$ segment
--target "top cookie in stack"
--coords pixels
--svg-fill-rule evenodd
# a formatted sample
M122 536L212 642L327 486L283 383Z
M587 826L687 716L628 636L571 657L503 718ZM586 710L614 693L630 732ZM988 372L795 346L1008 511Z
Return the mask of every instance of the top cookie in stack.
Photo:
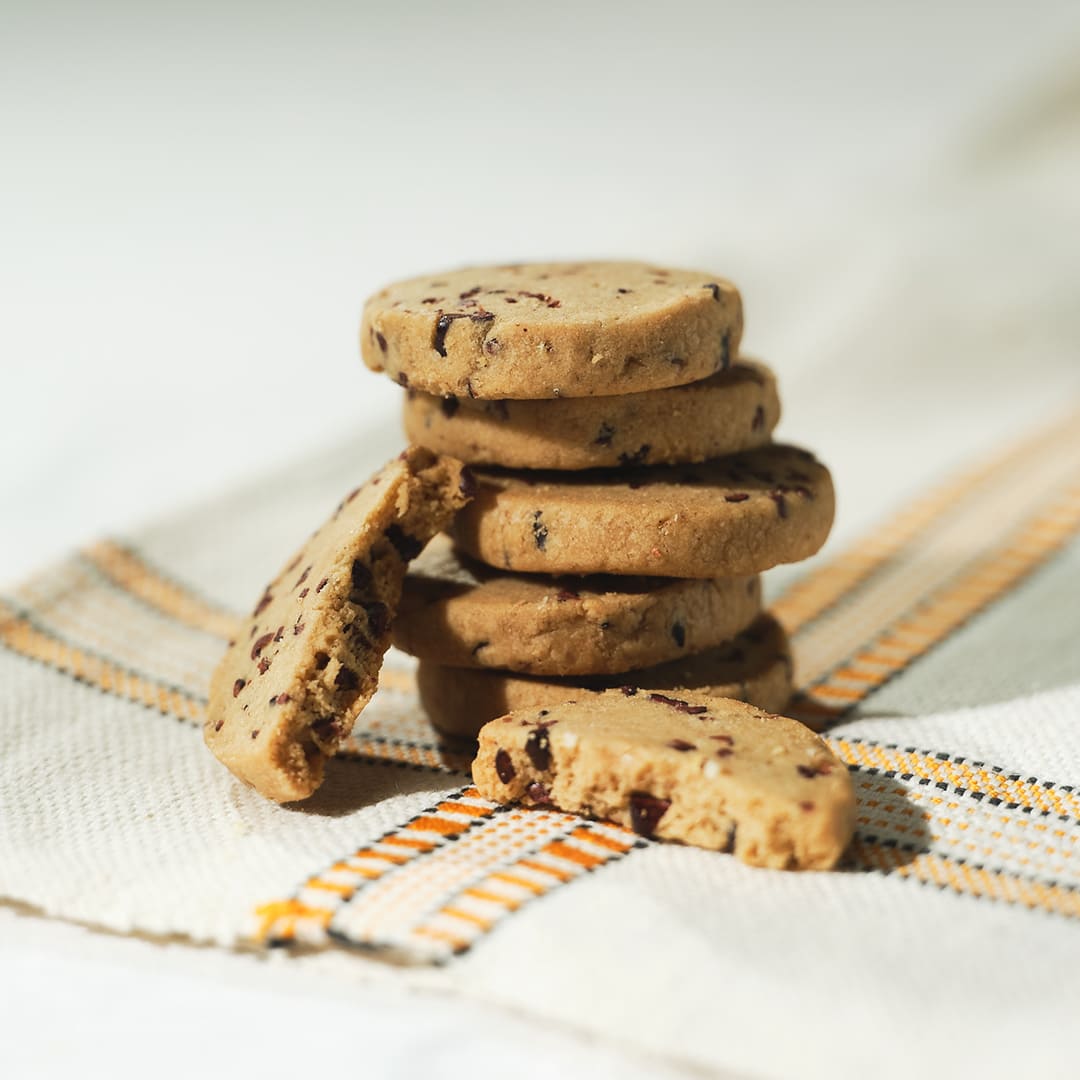
M593 680L741 697L772 711L782 707L790 690L790 666L783 634L759 609L758 572L808 557L824 543L834 515L829 472L806 451L770 442L781 411L775 380L767 366L738 357L743 311L736 287L710 275L637 263L601 262L520 265L469 269L394 284L368 300L361 329L364 361L406 386L405 427L411 441L477 466L478 494L454 524L457 551L418 561L408 579L394 641L421 658L419 680L425 704L438 725L471 736L499 705L545 704Z

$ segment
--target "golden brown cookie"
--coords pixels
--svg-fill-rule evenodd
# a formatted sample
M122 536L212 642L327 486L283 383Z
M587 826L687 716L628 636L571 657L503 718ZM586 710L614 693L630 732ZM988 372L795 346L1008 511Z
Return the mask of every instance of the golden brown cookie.
M269 798L283 803L308 797L322 781L325 760L333 754L374 692L407 564L470 497L473 483L461 463L413 446L346 499L267 587L238 638L231 642L212 678L204 737L208 747L235 775Z
M573 470L634 465L694 463L766 444L781 415L774 374L764 365L742 359L727 370L693 383L627 395L538 401L504 400L481 401L450 396L439 397L409 388L404 406L404 427L410 440L472 464L537 469Z
M477 267L420 277L389 285L366 302L361 329L362 356L369 369L386 372L402 384L431 394L488 399L515 398L540 399L633 393L697 381L727 367L736 354L742 331L742 302L733 284L709 274L629 262L576 262Z
M454 536L462 550L490 565L515 571L560 574L606 573L694 578L728 577L758 573L781 563L800 561L817 552L827 537L834 515L834 493L829 471L807 452L790 446L772 445L692 466L667 466L575 473L477 470L478 496L455 521Z
M623 686L666 692L685 693L739 699L771 712L784 710L792 694L792 665L789 642L780 625L770 615L763 615L730 643L699 654L646 669L607 676L563 678L517 675L509 672L454 668L422 660L416 672L420 701L433 724L446 734L472 739L486 722L513 710L551 705L587 692L596 693Z
M644 835L731 853L748 864L779 869L830 869L838 862L854 832L855 798L849 771L820 738L798 722L733 700L705 697L675 697L656 692L616 690L543 708L516 711L483 726L472 772L480 795L497 802L516 802L608 819Z
M760 611L760 583L756 576L727 579L686 579L615 577L554 578L497 571L457 553L446 537L437 537L410 568L393 628L394 644L407 652L442 665L498 669L546 675L604 674L629 671L697 653L726 641L749 625Z

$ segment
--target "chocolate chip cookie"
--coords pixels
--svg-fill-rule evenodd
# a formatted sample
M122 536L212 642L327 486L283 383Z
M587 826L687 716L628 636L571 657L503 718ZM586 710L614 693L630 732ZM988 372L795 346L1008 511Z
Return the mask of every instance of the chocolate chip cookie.
M407 564L472 495L472 479L461 463L414 446L349 495L265 590L236 639L230 643L212 678L204 737L209 748L239 778L273 801L286 802L309 797L322 781L325 760L335 752L375 690Z
M368 300L362 318L361 349L366 366L429 394L484 399L542 399L626 394L695 382L727 367L736 356L742 331L742 302L733 284L709 274L631 262L573 262L477 267L420 277L390 285Z
M645 669L606 676L564 678L518 675L502 671L452 668L422 659L416 672L420 701L433 724L446 734L473 739L481 727L490 720L513 710L544 707L586 694L594 694L624 686L646 690L740 699L768 712L783 711L791 696L793 676L790 646L782 627L770 616L762 615L733 641L692 656Z
M484 401L450 395L439 397L409 388L404 406L404 426L409 439L472 464L537 469L574 470L635 465L694 463L767 444L781 414L774 374L765 365L741 359L729 369L691 384L616 396L533 401L499 399Z
M732 853L744 863L778 869L830 869L838 862L853 834L855 801L849 771L818 737L798 722L736 701L705 697L678 697L655 692L618 690L538 709L518 710L483 726L472 774L479 793L489 799L587 814L627 826L642 835Z
M809 453L791 446L773 445L692 466L663 466L578 473L477 470L478 496L456 520L453 535L463 551L493 566L516 571L558 574L604 573L697 578L724 577L752 574L812 556L826 540L834 515L834 495L830 472Z
M612 577L554 578L497 571L456 552L447 538L438 536L410 568L393 628L394 645L416 656L452 667L500 668L516 672L553 675L603 674L623 672L698 653L728 640L751 623L760 610L760 586L757 576L722 579L689 579Z

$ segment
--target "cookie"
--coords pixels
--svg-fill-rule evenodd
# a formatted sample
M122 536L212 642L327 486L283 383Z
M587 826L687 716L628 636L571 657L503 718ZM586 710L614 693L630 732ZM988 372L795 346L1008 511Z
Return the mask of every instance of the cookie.
M659 691L740 699L769 712L784 710L791 696L793 671L789 643L783 629L771 616L763 615L730 643L699 654L646 669L610 676L566 678L546 678L442 666L425 660L418 665L417 680L420 701L433 724L447 735L473 739L486 722L513 710L548 706L573 698L623 686Z
M672 270L634 262L581 262L478 267L420 277L390 285L368 300L363 313L361 336L362 357L369 368L386 372L402 384L431 394L488 399L542 399L635 393L697 381L727 367L736 355L743 327L740 294L731 283L698 271Z
M481 796L502 803L514 801L607 819L647 837L679 841L712 850L730 852L747 864L778 869L829 869L836 865L853 835L855 799L849 771L820 738L796 721L727 699L616 691L540 709L518 710L486 724L479 734L479 750L472 769L474 782Z
M560 574L604 573L695 578L728 577L758 573L781 563L794 562L813 555L825 541L833 519L834 495L830 473L808 452L788 446L772 445L693 466L667 466L574 473L477 470L478 496L455 521L454 537L463 551L491 565L515 571Z
M437 537L408 571L392 633L394 644L410 654L451 667L501 668L516 672L553 675L602 674L623 672L694 654L728 640L751 623L760 610L760 583L756 576L727 579L687 579L616 577L555 578L499 572L457 553L445 537Z
M574 470L632 465L694 463L766 444L781 415L775 375L763 364L741 360L727 370L686 385L617 396L534 401L460 399L454 396L439 397L409 388L404 406L404 428L411 441L473 464L536 469Z
M204 735L208 747L237 776L269 799L285 802L306 798L321 784L325 760L334 753L374 692L407 564L471 496L472 480L460 463L414 446L349 495L265 590L237 638L231 642L212 678Z

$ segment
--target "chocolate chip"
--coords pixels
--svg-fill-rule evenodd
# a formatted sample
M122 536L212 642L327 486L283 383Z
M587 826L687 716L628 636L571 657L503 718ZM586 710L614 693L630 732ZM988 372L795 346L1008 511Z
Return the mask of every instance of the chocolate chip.
M708 737L712 740L725 743L729 746L734 746L734 739L728 734L719 734Z
M738 503L748 500L750 497L748 493L737 492L725 495L724 498L725 502L732 503Z
M620 688L623 694L628 697L636 696L638 692L638 688L626 685L625 685Z
M814 802L810 801L801 801L799 804L800 809L806 812L812 812L815 808Z
M498 338L490 337L485 340L483 344L483 351L488 355L495 355L501 350L501 344Z
M270 666L270 661L268 658L264 657L259 660L257 667L259 674L265 674Z
M359 684L359 679L356 673L352 669L343 666L338 671L334 680L334 684L337 689L344 691L351 691L357 688Z
M309 594L310 590L307 586L298 594L298 599L303 600Z
M551 800L549 790L545 785L534 781L527 786L525 794L531 802L543 805L551 805Z
M668 747L681 752L691 751L696 749L696 745L682 739L676 738L671 740L666 744Z
M472 500L476 495L478 491L478 483L474 474L469 468L465 467L460 474L459 487L459 491L463 498L467 500Z
M626 288L619 287L616 291L619 294L630 294L633 290Z
M233 687L233 697L236 698L247 683L242 677L235 680Z
M311 727L312 732L322 741L327 742L335 740L340 737L341 731L341 726L337 717L331 715L322 717L313 723Z
M550 308L557 308L561 306L561 302L552 298L549 295L537 292L530 292L519 290L518 295L539 300L544 303Z
M525 749L528 756L533 765L540 771L546 771L550 768L551 760L550 742L546 728L541 728L531 732L526 740Z
M677 622L672 625L671 630L672 637L679 648L685 647L685 627L680 623Z
M329 655L326 652L320 651L315 653L315 666L317 670L323 670L328 666L330 659Z
M547 527L540 522L542 511L538 510L533 515L532 530L536 547L541 551L545 550L548 533Z
M253 616L257 616L262 613L272 601L273 597L268 587L258 602L253 612Z
M734 753L732 748L724 747L717 750L715 756L722 758L731 757Z
M711 290L714 300L719 301L721 296L720 286L716 283L707 283L702 287Z
M465 300L475 296L481 291L481 286L477 285L466 291L459 294L459 299Z
M455 415L459 408L459 403L457 397L451 394L443 396L441 400L441 410L444 416L449 419Z
M783 494L776 491L770 492L770 497L776 504L778 515L782 520L788 517L787 505Z
M366 613L369 631L375 638L381 638L389 628L391 620L389 607L384 603L377 601L361 605Z
M269 705L281 705L286 703L291 699L289 694L286 692L282 692L269 698Z
M284 631L284 626L282 625L278 627L273 639L275 642L279 642L282 640Z
M817 777L818 773L815 768L800 764L796 766L798 773L802 776L809 779L813 779Z
M302 621L298 621L293 628L293 632L294 636L298 636L304 631L305 625Z
M731 365L731 338L730 331L725 331L721 338L720 347L720 357L718 369L723 371L729 369Z
M735 849L737 830L736 826L733 822L729 829L728 836L724 846L720 849L722 853L733 854Z
M250 736L252 740L256 740L259 734L259 729L251 730Z
M659 798L645 792L635 791L630 793L630 802L631 824L633 831L643 836L650 837L654 835L656 827L664 814L670 806L670 800Z
M762 405L758 405L754 414L751 427L753 431L758 431L764 426L765 420L765 413Z
M609 446L615 433L616 429L607 422L603 422L600 427L597 436L594 440L594 445Z
M376 340L380 349L383 353L387 353L387 340L381 332L376 331Z
M369 592L373 585L373 575L371 570L362 559L357 558L351 563L350 576L351 583L355 592L364 593ZM359 598L354 600L350 595L350 600L355 603Z
M563 602L580 598L580 594L572 589L562 587L556 595L557 602Z
M299 588L306 580L312 567L309 565L302 573L293 587L294 590Z
M316 587L316 594L320 593L327 584L329 580L328 577L324 577L318 584Z
M405 372L398 372L396 376L397 383L407 389L409 385L409 378Z
M695 706L686 701L668 696L658 693L650 693L649 700L667 705L675 709L676 711L690 715L702 715L707 711L707 707L703 705L699 706Z
M386 537L404 561L409 561L415 558L421 551L424 545L417 539L405 533L398 524L391 524L384 533Z
M499 749L495 757L495 766L497 775L499 779L504 785L510 783L517 774L509 754L503 749Z
M259 637L254 643L251 652L251 659L254 660L258 658L265 647L273 641L275 636L273 632L268 632Z
M626 467L640 466L644 463L651 449L651 444L643 444L633 453L621 453L618 458L619 464Z
M224 719L219 719L214 726L214 731L217 732L222 729L224 723Z
M467 318L475 322L485 322L493 320L496 316L479 306L476 311L452 313L447 314L439 312L435 324L432 341L432 346L439 355L443 357L447 356L445 344L447 333L453 321L457 319Z

